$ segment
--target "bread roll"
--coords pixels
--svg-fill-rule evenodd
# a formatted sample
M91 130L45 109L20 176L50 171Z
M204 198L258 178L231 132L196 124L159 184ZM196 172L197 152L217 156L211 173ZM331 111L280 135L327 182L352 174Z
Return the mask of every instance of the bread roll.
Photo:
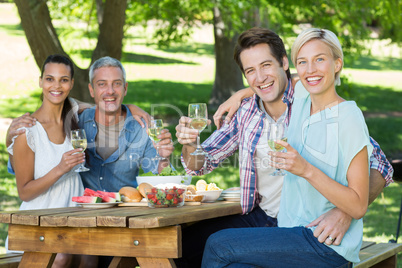
M205 195L196 195L186 194L185 197L185 201L188 202L201 202L203 200L204 196Z
M151 189L154 187L151 184L144 182L142 183L138 186L138 190L143 197L145 198L146 196L146 191L147 189Z
M135 188L134 187L126 186L127 187L122 187L119 191L121 198L123 202L139 202L142 200L142 196L139 191Z
M189 185L186 187L186 191L192 193L190 194L196 195L196 187L193 185Z

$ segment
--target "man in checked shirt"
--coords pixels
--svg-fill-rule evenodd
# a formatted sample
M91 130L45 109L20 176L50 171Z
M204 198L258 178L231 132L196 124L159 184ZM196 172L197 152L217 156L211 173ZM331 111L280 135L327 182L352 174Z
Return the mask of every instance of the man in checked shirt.
M234 58L248 81L250 88L239 91L219 108L214 117L215 123L219 128L201 145L209 157L189 155L195 150L195 142L199 131L189 128L190 118L182 116L176 129L176 135L179 142L183 144L182 155L182 163L188 174L197 176L209 173L218 166L227 158L239 150L239 163L242 215L231 216L200 222L183 229L183 258L177 260L176 264L180 267L200 267L202 254L206 240L213 233L224 228L255 227L265 227L276 226L283 180L283 176L275 176L271 175L274 170L268 163L268 152L271 150L267 144L268 123L277 122L289 122L294 98L308 93L301 85L297 84L296 91L292 84L289 63L283 43L279 36L270 30L259 28L253 28L241 34L234 51ZM305 227L317 226L314 232L319 241L339 245L350 224L352 218L338 208L334 208L321 216ZM374 149L370 162L370 194L369 203L373 202L385 186L392 182L392 167L376 142L371 139ZM222 127L220 119L225 112L229 112L225 123ZM333 237L333 241L325 240L329 235Z

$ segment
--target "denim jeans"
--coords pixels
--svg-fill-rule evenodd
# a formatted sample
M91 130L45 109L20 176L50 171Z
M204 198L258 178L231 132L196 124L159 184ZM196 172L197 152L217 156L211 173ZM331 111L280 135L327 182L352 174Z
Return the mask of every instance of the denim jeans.
M228 229L220 231L210 236L205 247L202 263L202 268L229 267L272 267L277 268L284 267L352 267L352 264L324 244L320 243L311 230L304 227L284 228L277 227L275 228L252 228Z
M277 222L276 218L269 217L260 207L256 207L252 212L244 215L235 215L217 218L201 221L183 228L182 233L182 258L178 259L175 259L176 266L180 268L186 267L193 268L201 267L202 257L206 241L210 235L220 230L231 228L263 227L277 227Z

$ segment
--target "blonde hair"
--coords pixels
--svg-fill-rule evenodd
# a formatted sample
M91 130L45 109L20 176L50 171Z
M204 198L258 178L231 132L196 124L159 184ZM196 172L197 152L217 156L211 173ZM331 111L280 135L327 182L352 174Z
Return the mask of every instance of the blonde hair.
M342 47L336 35L332 31L325 29L311 28L305 30L301 33L298 36L293 44L291 51L291 59L295 67L297 66L297 56L299 52L303 45L312 40L320 40L328 45L332 53L333 58L336 59L340 58L342 61L342 65L339 71L335 75L335 85L341 85L340 76L341 72L343 68L343 54Z

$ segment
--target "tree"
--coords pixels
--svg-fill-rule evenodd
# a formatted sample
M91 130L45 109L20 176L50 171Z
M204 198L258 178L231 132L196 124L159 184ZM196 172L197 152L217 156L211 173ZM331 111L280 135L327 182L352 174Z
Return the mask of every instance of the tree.
M67 55L62 46L52 22L47 3L45 0L15 0L21 20L21 24L23 28L33 55L38 66L41 66L48 55L57 53ZM127 5L126 0L105 0L103 18L99 27L99 32L97 44L92 56L91 64L97 59L106 55L120 59L122 52L123 29L125 24L125 12ZM84 69L78 68L75 64L75 84L73 89L71 95L76 98L83 101L92 102L88 89L88 68Z
M238 35L236 34L230 36L226 35L229 31L224 27L230 27L223 19L220 7L216 6L213 9L214 19L213 17L215 48L215 78L210 100L209 101L210 108L217 108L223 101L227 99L236 91L244 87L242 73L233 59L233 50L235 46Z
M400 31L402 6L399 0L358 0L354 1L340 0L327 1L309 0L296 1L292 0L275 1L261 0L140 0L133 1L121 0L72 0L68 1L52 0L15 0L21 19L21 23L38 66L42 64L47 55L54 53L68 54L64 50L52 23L48 3L52 4L52 11L63 11L63 18L86 17L89 24L97 26L97 44L91 58L91 63L98 58L107 55L121 59L125 24L131 25L155 19L158 23L154 36L160 45L167 46L172 42L180 41L188 37L197 22L212 23L214 27L216 66L215 78L210 103L214 107L230 96L235 91L243 86L241 73L232 58L233 48L239 33L255 25L270 28L283 37L285 43L291 44L287 39L288 36L294 38L299 25L308 25L330 29L336 33L340 38L346 54L355 54L361 51L363 47L361 41L369 36L370 30L367 26L374 25L380 29L380 38L390 38L395 42L400 42L402 38L402 31ZM83 101L91 101L87 88L88 70L76 67L75 86L71 95ZM126 13L129 14L126 21Z

